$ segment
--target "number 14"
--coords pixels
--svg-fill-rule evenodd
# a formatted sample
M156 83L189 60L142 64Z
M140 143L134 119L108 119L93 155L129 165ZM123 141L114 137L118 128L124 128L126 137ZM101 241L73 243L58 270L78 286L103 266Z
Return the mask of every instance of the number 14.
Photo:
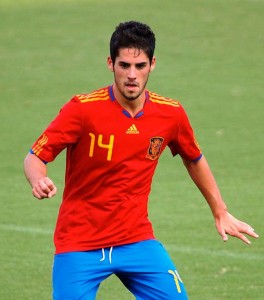
M111 161L113 149L114 143L114 135L110 135L109 144L103 144L103 135L101 134L99 134L97 140L97 145L102 148L108 149L107 156L107 161ZM89 153L89 157L93 157L94 153L95 144L96 138L95 134L91 133L89 133L90 138L91 136L91 141Z

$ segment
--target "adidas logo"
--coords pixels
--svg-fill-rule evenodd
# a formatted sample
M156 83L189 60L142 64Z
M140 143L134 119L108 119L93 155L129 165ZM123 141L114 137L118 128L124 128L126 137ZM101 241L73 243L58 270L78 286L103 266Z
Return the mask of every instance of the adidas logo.
M139 132L134 124L128 128L126 132L126 134L139 134Z

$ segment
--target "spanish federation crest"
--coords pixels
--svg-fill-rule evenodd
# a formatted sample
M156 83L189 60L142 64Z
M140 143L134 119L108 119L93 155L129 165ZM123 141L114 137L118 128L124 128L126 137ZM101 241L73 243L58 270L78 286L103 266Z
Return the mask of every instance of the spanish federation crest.
M150 140L150 142L148 150L146 157L151 160L155 160L156 159L160 156L161 152L161 148L164 140L164 138L160 137L152 137Z

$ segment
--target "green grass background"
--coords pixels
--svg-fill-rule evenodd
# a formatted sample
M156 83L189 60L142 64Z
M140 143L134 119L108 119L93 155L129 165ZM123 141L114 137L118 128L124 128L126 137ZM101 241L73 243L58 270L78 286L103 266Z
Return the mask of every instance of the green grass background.
M50 277L53 254L52 234L63 188L64 164L64 153L49 167L49 174L59 187L59 194L51 200L37 201L33 198L22 171L23 160L32 143L56 114L63 103L77 93L87 92L112 83L112 75L106 68L109 38L118 22L132 19L147 22L155 30L157 41L157 68L151 75L148 88L158 93L180 100L187 110L200 144L213 170L230 211L236 216L252 224L260 235L260 239L254 241L250 247L231 237L227 243L223 243L215 231L212 216L205 202L190 180L179 158L172 159L168 151L161 158L150 198L150 214L157 236L166 246L175 262L184 281L191 300L231 300L264 299L264 282L263 201L263 155L264 151L263 122L264 101L263 96L264 69L263 56L264 0L136 0L132 1L110 0L101 1L91 0L20 0L14 1L2 0L0 5L1 47L0 153L1 157L0 172L0 300L51 300L51 286ZM97 299L134 299L113 275L101 285Z

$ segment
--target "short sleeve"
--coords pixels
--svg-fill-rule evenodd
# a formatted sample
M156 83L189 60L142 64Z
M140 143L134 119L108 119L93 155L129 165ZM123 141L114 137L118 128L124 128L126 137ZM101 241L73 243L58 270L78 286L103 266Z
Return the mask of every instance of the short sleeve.
M78 100L74 97L62 107L59 113L55 118L44 131L40 137L36 140L31 149L31 152L38 156L41 159L46 162L52 162L60 152L67 147L77 142L80 136L82 128L81 108Z
M175 156L179 154L182 158L193 161L199 160L199 159L202 155L202 153L198 143L195 137L194 132L192 128L187 115L183 107L181 105L179 108L178 115L176 116L178 120L177 124L177 128L175 128L175 133L172 139L168 145L170 149L173 156Z

